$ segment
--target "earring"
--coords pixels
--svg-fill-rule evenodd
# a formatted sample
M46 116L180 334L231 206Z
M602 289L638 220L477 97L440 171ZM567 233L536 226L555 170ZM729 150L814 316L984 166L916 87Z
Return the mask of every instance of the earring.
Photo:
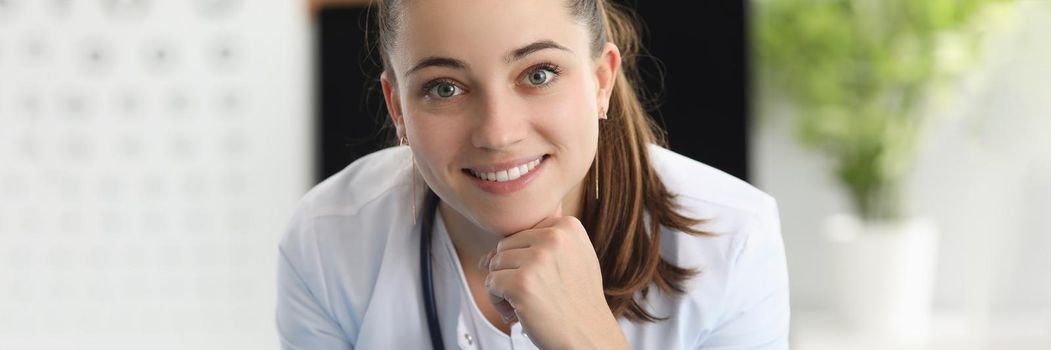
M596 151L595 164L595 169L594 173L595 179L595 199L598 200L599 198L599 162L598 151Z
M594 175L595 177L595 199L598 200L599 198L599 152L596 148L595 161L594 160L595 168ZM600 120L606 119L607 117L605 109L601 108ZM599 125L601 130L601 122ZM601 134L601 131L598 133Z
M413 158L411 173L412 171L411 192L411 206L413 221L414 226L418 217L416 204L417 198L416 191L417 173L414 159Z

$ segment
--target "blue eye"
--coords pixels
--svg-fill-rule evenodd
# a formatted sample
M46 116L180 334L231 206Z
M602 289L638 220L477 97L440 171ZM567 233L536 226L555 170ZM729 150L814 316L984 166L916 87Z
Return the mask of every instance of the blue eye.
M547 63L539 65L528 73L525 80L531 85L539 87L542 87L549 84L562 72L558 67Z
M548 76L548 72L543 70L537 70L529 74L529 78L530 82L534 85L541 85L547 81Z
M442 99L446 99L463 93L462 89L458 86L448 81L443 80L439 80L427 84L424 89L426 95Z

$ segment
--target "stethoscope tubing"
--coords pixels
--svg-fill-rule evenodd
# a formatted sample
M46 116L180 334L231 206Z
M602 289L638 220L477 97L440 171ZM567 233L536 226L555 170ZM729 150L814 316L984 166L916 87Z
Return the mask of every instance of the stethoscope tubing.
M425 310L432 347L436 350L444 350L439 320L437 312L433 282L433 277L431 261L431 249L433 226L436 213L438 197L428 189L426 192L423 207L420 234L420 259L421 281Z

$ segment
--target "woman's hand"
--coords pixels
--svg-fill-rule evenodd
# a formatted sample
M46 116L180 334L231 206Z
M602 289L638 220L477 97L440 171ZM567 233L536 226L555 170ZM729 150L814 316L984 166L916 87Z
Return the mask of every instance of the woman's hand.
M600 266L592 244L582 224L574 216L561 216L561 205L552 217L543 220L532 228L511 235L500 241L496 249L481 259L480 267L489 271L485 283L491 300L506 322L519 321L530 338L538 347L545 349L570 349L587 348L610 349L628 349L626 338L612 314L604 297Z

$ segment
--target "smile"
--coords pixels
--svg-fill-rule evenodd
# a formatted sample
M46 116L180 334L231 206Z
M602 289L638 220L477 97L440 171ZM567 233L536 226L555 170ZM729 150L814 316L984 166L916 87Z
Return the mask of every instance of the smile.
M545 167L549 155L544 155L533 159L522 159L499 163L473 167L463 169L463 173L480 189L491 194L500 195L510 194L526 188L533 180L537 178Z
M467 169L471 174L477 178L488 181L497 182L502 182L515 180L527 174L534 169L541 161L543 157L522 164L498 171L482 172L470 169Z

